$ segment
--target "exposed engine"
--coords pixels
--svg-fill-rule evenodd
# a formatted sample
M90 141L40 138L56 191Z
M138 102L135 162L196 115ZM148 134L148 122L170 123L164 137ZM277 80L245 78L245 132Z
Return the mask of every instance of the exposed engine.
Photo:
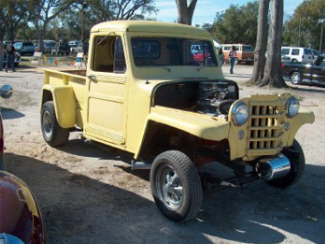
M238 92L238 87L235 82L228 80L218 80L214 81L191 81L172 83L166 84L158 87L155 93L154 105L158 105L191 111L200 113L211 114L217 116L222 114L227 115L231 105L239 97Z
M236 84L232 84L228 81L219 81L217 82L203 82L199 83L199 92L197 102L197 106L198 112L213 114L219 115L220 114L228 114L231 105L238 97L238 90Z

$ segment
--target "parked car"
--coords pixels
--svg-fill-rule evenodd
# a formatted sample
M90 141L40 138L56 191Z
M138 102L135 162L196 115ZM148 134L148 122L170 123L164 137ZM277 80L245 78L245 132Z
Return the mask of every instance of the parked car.
M318 56L318 58L314 63L310 63L306 64L300 63L284 62L282 63L283 73L284 79L291 82L292 84L296 85L301 84L315 86L325 86L325 61L324 57L320 56Z
M313 123L315 115L311 112L299 111L299 99L287 93L271 95L262 94L239 98L239 89L236 83L224 78L216 57L210 33L202 29L178 24L137 21L114 21L97 24L91 29L88 65L86 70L46 70L42 92L40 117L43 139L51 146L56 147L68 142L70 131L80 130L84 137L127 152L132 157L131 164L133 169L149 169L152 194L157 206L164 215L175 221L185 221L195 218L201 207L203 197L202 180L199 173L199 167L218 161L234 171L234 178L223 177L223 180L242 182L253 179L257 180L262 179L269 185L280 188L285 188L295 183L303 173L305 162L302 148L295 139L296 133L304 123ZM198 39L202 47L209 47L210 58L199 64L193 61L193 45L197 45Z
M314 62L314 58L313 54L312 49L308 48L298 47L282 47L281 50L281 56L287 58L289 58L291 62L296 63L310 63Z
M43 41L44 46L43 53L52 54L55 49L57 44L56 45L56 41L52 40L44 40L44 43Z
M67 42L60 41L57 46L57 54L59 55L66 56L70 54L70 47Z
M35 47L33 43L31 42L27 42L19 41L14 43L14 48L15 48L17 52L19 52L21 56L33 56L35 49Z
M4 142L4 138L2 117L0 112L0 244L46 244L46 238L44 225L41 213L36 200L26 183L13 174L6 172L3 160ZM5 98L9 98L12 93L12 87L8 85L5 85L0 88L0 97Z
M245 63L252 64L254 61L254 50L252 45L240 44L222 44L222 47L225 60L227 63L229 60L229 54L233 46L236 48L237 58L238 63Z

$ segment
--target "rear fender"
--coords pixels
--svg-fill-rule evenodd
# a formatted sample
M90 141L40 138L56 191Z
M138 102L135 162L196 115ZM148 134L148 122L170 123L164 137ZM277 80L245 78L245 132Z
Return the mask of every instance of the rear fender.
M42 104L49 100L48 92L50 92L52 96L52 99L54 104L56 117L59 125L63 128L70 128L75 126L76 122L76 100L74 94L73 88L68 86L60 86L54 87L47 85L46 84L43 88L42 100Z

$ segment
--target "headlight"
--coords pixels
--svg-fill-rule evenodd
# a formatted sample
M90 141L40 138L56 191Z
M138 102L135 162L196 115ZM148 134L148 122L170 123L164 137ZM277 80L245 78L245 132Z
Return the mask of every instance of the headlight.
M247 122L247 121L249 117L248 106L243 102L238 102L232 107L231 114L235 124L239 126L240 126Z
M298 99L294 97L290 97L287 102L287 113L288 117L293 117L297 115L298 114L300 105Z

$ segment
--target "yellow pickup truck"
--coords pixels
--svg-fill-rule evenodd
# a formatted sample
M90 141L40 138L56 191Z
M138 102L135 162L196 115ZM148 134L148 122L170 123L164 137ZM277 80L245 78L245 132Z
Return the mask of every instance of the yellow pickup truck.
M42 96L41 123L44 140L51 146L60 146L67 142L70 130L79 129L85 138L129 152L133 159L132 164L133 168L150 168L150 178L153 197L158 207L164 215L175 221L185 221L196 217L202 202L202 183L199 169L205 165L217 161L231 168L238 179L254 178L263 179L270 185L281 188L291 185L301 176L305 163L303 151L295 138L296 131L305 123L311 123L315 120L313 113L299 111L299 100L290 94L272 95L256 95L240 99L237 83L224 78L213 45L213 40L209 33L201 29L179 24L137 21L117 21L97 24L91 30L88 61L86 70L69 70L63 71L45 70L45 75Z

